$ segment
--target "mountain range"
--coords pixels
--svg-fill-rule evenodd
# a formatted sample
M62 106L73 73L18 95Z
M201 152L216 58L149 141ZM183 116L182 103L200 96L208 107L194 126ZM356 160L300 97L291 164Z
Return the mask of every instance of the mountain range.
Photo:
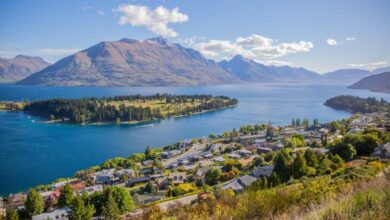
M39 57L34 57L23 55L19 55L14 58L0 58L0 82L8 82L17 81L23 79L28 76L36 72L41 70L50 65L50 63L48 63Z
M368 90L376 92L383 92L390 93L390 72L386 72L378 74L369 76L362 79L350 86L349 88L355 89L359 89Z
M142 40L137 40L125 38L119 41L103 42L64 58L53 64L17 82L22 85L45 85L78 86L92 85L105 86L175 86L198 85L214 85L218 84L262 82L323 83L336 83L351 84L361 79L386 69L377 70L372 72L359 69L343 69L321 75L307 69L288 66L268 66L243 57L238 55L227 61L216 62L205 58L197 51L169 41L160 37Z
M119 41L109 42L102 42L89 48L62 59L41 71L34 74L19 82L19 84L46 85L62 85L71 86L88 85L111 86L156 86L179 85L209 85L227 83L234 83L240 80L223 69L214 61L205 58L198 52L192 49L182 47L178 44L173 44L161 37L144 40L123 39Z

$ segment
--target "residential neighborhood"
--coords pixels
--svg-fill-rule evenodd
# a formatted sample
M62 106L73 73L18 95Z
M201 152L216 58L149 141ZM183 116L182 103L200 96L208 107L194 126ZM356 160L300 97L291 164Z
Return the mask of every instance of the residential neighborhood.
M130 193L136 209L126 215L133 216L139 214L141 208L153 204L165 204L160 207L166 207L166 202L173 204L175 200L191 204L196 203L200 197L194 196L209 190L224 189L239 193L251 187L254 182L272 178L274 167L273 159L276 153L284 149L292 149L292 155L309 150L321 155L328 153L329 149L321 147L341 138L345 135L363 131L368 128L384 129L383 122L388 119L384 114L374 113L373 114L355 115L350 118L348 130L344 131L332 123L320 124L298 124L294 122L288 126L274 126L270 123L266 125L244 126L238 130L234 129L217 136L213 135L198 139L186 140L163 148L155 149L147 148L144 154L138 154L141 159L135 159L137 155L130 156L129 159L115 159L107 161L97 170L93 171L92 169L78 172L74 178L61 180L37 189L45 204L45 212L31 217L35 220L54 219L67 219L71 208L67 207L56 208L61 195L64 186L69 186L72 191L81 196L91 196L103 193L105 188L113 186L127 189ZM25 206L27 191L2 198L0 205L3 213L8 208L23 210ZM383 159L390 158L390 143L384 143L374 150L371 156ZM219 177L213 180L214 173ZM182 199L187 197L192 199Z

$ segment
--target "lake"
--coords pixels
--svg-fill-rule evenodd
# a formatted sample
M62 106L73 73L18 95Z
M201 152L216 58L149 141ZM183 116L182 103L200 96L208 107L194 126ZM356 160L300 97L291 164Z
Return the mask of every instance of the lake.
M5 85L0 85L0 100L29 101L56 97L73 98L92 96L100 97L117 95L167 93L176 94L202 94L223 95L238 98L240 103L237 107L203 114L179 118L173 118L142 125L92 125L48 124L38 123L43 119L36 116L32 116L19 112L0 112L0 196L24 190L36 185L49 183L57 178L72 176L76 171L100 164L105 160L117 156L126 156L135 152L143 152L146 146L158 147L186 139L205 136L211 133L219 133L239 127L244 124L266 123L270 121L276 125L285 125L290 123L293 117L309 118L311 122L316 117L322 122L348 117L349 113L328 108L322 104L326 99L337 95L348 94L364 97L375 97L390 100L390 94L373 93L367 91L347 89L344 85L312 85L290 84L247 84L243 85L229 85L198 87L44 87Z

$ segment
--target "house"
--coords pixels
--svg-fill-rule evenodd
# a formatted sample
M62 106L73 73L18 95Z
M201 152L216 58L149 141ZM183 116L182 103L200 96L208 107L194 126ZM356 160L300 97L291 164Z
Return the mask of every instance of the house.
M272 173L274 166L272 165L267 165L269 166L257 167L255 168L253 172L253 176L254 176L258 178L261 176L268 177L270 177Z
M103 192L103 186L101 185L96 185L88 187L87 187L84 189L77 192L81 195L84 193L88 193L86 194L90 195L96 192Z
M111 180L115 178L114 175L115 170L114 168L112 169L107 169L94 173L91 177L93 181L97 184L112 184L113 181Z
M154 165L154 161L152 160L144 160L146 161L142 161L141 164L144 166L153 166Z
M212 168L208 167L201 167L203 168L199 168L195 174L195 176L199 178L203 178L206 172Z
M239 159L240 157L240 155L235 153L232 153L228 155L230 158L235 159Z
M141 194L137 194L133 196L133 199L136 205L143 205L157 201L161 200L165 198L165 193L164 191L160 191L155 193Z
M138 183L142 183L147 182L151 180L150 177L144 176L142 177L140 177L131 179L127 182L127 186L130 186L131 187Z
M222 157L214 157L213 160L218 162L222 162L221 163L225 161L226 160Z
M258 179L250 175L245 175L239 178L238 179L237 181L245 188L249 187L253 182L257 180Z
M187 178L186 172L172 172L174 173L169 173L168 177L168 181L172 183L173 184L179 184L184 183L184 182Z
M167 169L171 169L179 167L178 166L178 164L176 163L170 163L172 164L168 164L164 167Z
M370 155L373 157L375 157L385 159L390 159L390 142L387 143L382 145L376 148L372 154Z
M217 155L221 153L221 151L223 151L225 147L224 146L223 144L218 143L216 144L212 144L209 149L210 152L217 154Z
M257 148L257 146L255 145L246 145L244 148L249 151L254 152L256 152Z
M7 198L7 206L10 207L16 208L22 206L24 206L24 203L27 197L28 196L24 193L19 193L11 195Z
M266 138L261 138L263 139L256 139L254 140L254 144L259 145L257 144L261 144L267 142Z
M119 177L120 177L124 175L131 177L135 177L135 171L132 169L120 169L122 170L117 170L115 173L116 176Z
M226 189L230 189L236 192L242 191L245 188L236 180L238 179L235 179L231 181L224 185L222 188L226 190Z
M78 179L70 179L68 180L67 180L59 182L56 183L51 186L52 189L59 188L65 186L66 184L70 184L74 182L81 181Z
M240 150L237 152L243 157L247 157L251 155L253 153L251 151L244 149Z
M57 209L51 212L46 212L38 215L32 216L32 220L45 220L49 219L58 220L68 220L69 212L71 211L70 208L67 207L63 208Z
M258 146L257 151L258 154L265 153L265 154L268 153L272 152L272 149L264 147L259 147Z

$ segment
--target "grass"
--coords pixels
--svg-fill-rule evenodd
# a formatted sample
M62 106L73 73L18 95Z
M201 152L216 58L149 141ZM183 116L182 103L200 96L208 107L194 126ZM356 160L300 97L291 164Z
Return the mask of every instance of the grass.
M189 98L186 103L166 103L166 99L158 99L154 100L142 100L126 101L128 100L122 101L111 101L107 103L107 104L115 106L117 109L121 105L123 105L127 107L130 106L146 108L150 107L152 109L158 109L158 107L161 111L161 114L165 117L169 116L172 112L177 111L179 112L183 110L188 107L196 107L200 105L202 100L196 99L192 102ZM209 102L214 99L211 99Z

